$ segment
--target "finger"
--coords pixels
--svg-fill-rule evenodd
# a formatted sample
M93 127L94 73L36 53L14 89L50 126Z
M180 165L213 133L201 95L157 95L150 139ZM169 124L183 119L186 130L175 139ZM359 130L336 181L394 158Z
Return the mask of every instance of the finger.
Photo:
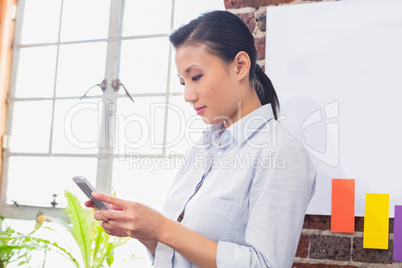
M86 207L90 207L95 208L95 207L91 200L89 200L84 203L84 204Z
M114 235L116 229L107 222L102 222L101 225L102 227L105 231L107 233L110 235Z
M104 217L108 219L109 220L113 219L114 220L121 220L125 221L128 220L126 213L125 213L121 211L109 210L103 210L99 212Z
M112 209L116 211L122 211L123 209L122 208L117 206L111 205Z
M129 205L130 202L119 198L102 193L98 192L94 192L93 191L92 196L97 199L105 202L114 206L116 206L124 209L125 208Z
M120 229L115 227L111 225L107 222L101 222L102 226L108 234L115 236L121 237L125 237L129 236L129 232L123 229Z
M95 220L107 222L109 219L103 215L102 214L101 212L96 212L94 215Z
M128 229L127 222L123 220L109 220L107 223L108 228L116 228L120 229L125 230L127 231Z

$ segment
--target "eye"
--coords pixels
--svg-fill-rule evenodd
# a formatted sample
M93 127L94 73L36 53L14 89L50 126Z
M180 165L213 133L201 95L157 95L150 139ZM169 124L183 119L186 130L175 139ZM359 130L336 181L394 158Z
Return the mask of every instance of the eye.
M203 75L200 75L192 77L192 81L198 81L202 76Z

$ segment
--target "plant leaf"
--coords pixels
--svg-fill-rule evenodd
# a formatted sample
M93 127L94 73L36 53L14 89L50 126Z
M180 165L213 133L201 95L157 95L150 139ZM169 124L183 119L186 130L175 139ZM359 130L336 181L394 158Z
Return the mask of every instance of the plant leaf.
M91 241L90 237L91 233L91 229L88 220L88 215L82 208L78 198L74 196L71 192L65 190L65 196L68 202L68 207L66 208L66 212L70 218L72 225L73 232L72 233L74 238L78 245L80 249L83 261L86 268L90 268L91 246Z
M92 263L93 265L100 264L102 260L102 259L103 258L98 255L102 255L103 251L102 248L102 244L104 244L104 233L105 233L103 229L98 222L95 222L93 225L93 229L94 229L96 234L95 236L94 243L94 248L92 254L93 254Z
M109 266L111 266L111 265L114 261L114 254L113 247L113 243L109 243L107 244L106 255L106 261Z

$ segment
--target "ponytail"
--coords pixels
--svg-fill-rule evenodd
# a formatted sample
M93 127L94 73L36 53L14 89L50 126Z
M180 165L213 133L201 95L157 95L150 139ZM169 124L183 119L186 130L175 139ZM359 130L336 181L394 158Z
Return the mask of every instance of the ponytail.
M255 64L255 79L253 79L253 85L255 89L261 103L263 105L270 103L271 103L271 105L275 120L279 119L278 118L279 105L279 101L276 93L271 81L267 75L266 75L258 64Z

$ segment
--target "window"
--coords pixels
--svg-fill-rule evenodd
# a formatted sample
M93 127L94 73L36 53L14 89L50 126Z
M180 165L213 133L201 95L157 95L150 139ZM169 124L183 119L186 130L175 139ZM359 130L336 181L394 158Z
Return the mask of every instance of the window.
M168 34L175 28L204 11L214 9L223 9L223 1L154 0L140 1L108 0L19 0L15 33L11 81L9 94L6 132L4 145L0 212L2 216L34 219L38 211L63 217L64 213L60 208L66 206L63 191L68 190L74 193L84 201L86 199L73 182L72 177L78 175L84 176L101 191L110 192L114 189L120 197L140 201L160 210L164 195L176 172L188 144L197 140L205 126L201 119L194 116L191 106L183 101L183 92L179 85L175 67L173 51L168 41ZM55 210L50 203L55 199L58 204ZM124 89L130 92L135 102L131 101Z

